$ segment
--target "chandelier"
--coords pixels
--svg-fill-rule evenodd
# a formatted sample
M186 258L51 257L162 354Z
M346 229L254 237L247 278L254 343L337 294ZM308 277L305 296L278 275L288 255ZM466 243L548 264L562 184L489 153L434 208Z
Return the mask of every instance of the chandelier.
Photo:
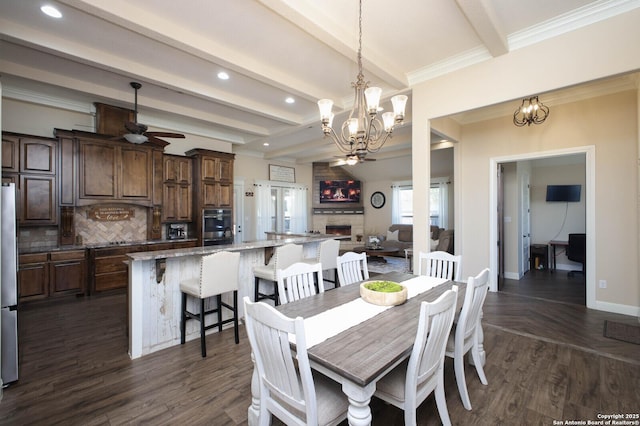
M391 98L394 112L386 112L381 115L382 123L378 117L379 105L382 89L378 87L369 87L369 82L365 81L362 68L362 0L359 1L359 34L357 58L359 72L356 81L351 83L355 91L354 103L348 119L343 123L340 131L336 132L332 127L334 115L332 111L333 101L329 99L322 99L318 101L323 132L325 137L330 136L340 151L347 155L347 164L353 165L363 161L368 153L377 153L391 135L395 125L403 123L407 96L403 95L397 95Z
M521 106L514 112L513 121L516 126L523 127L524 125L539 124L543 123L547 118L549 114L549 108L543 104L538 100L538 96L523 99Z

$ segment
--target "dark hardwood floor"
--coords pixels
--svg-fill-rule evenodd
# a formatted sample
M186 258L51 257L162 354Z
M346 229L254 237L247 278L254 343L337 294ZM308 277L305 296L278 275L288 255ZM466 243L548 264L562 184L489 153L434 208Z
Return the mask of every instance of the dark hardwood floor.
M6 388L0 406L0 425L110 425L133 424L246 425L250 396L251 361L248 340L242 326L240 345L234 344L232 330L207 336L208 358L201 359L198 340L170 348L133 361L127 355L125 295L113 295L46 305L25 306L20 313L20 381ZM552 425L554 420L598 420L597 414L638 413L640 409L640 346L602 337L602 322L608 318L637 324L637 319L590 310L583 305L567 302L575 297L544 299L543 288L553 288L552 277L539 275L527 277L531 283L488 295L484 311L487 386L481 385L473 367L465 367L473 411L465 411L459 398L451 359L446 362L445 383L448 407L454 425ZM372 403L374 426L403 425L402 412L375 399ZM419 409L418 425L441 424L431 395Z

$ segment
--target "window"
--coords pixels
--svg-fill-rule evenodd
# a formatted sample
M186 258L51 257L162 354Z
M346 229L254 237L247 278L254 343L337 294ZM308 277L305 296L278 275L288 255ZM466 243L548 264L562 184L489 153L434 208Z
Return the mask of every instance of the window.
M392 223L397 224L413 224L413 190L411 181L395 182L392 186ZM430 214L429 221L430 225L435 225L442 228L448 228L448 178L440 178L436 179L432 179L430 190Z
M307 226L307 188L295 184L289 185L278 182L274 183L267 181L259 181L255 183L256 189L256 239L260 240L265 238L265 232L276 232L281 233L288 232L299 233L306 232Z

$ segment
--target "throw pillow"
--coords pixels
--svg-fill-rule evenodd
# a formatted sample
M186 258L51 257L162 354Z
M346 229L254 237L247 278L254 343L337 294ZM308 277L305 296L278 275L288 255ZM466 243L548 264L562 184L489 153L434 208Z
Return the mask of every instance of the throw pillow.
M435 251L438 246L439 242L439 240L435 240L431 239L430 242L431 243L430 246L431 251Z
M398 238L399 230L398 230L391 232L392 231L387 231L387 236L386 240L389 241L398 241Z

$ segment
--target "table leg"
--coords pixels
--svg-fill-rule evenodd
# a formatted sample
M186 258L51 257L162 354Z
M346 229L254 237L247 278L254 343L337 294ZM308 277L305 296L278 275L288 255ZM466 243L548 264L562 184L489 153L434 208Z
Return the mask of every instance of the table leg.
M348 416L348 424L352 426L364 426L371 425L372 419L371 410L369 404L376 387L374 382L364 387L359 386L349 381L345 380L342 384L342 388L349 401Z

